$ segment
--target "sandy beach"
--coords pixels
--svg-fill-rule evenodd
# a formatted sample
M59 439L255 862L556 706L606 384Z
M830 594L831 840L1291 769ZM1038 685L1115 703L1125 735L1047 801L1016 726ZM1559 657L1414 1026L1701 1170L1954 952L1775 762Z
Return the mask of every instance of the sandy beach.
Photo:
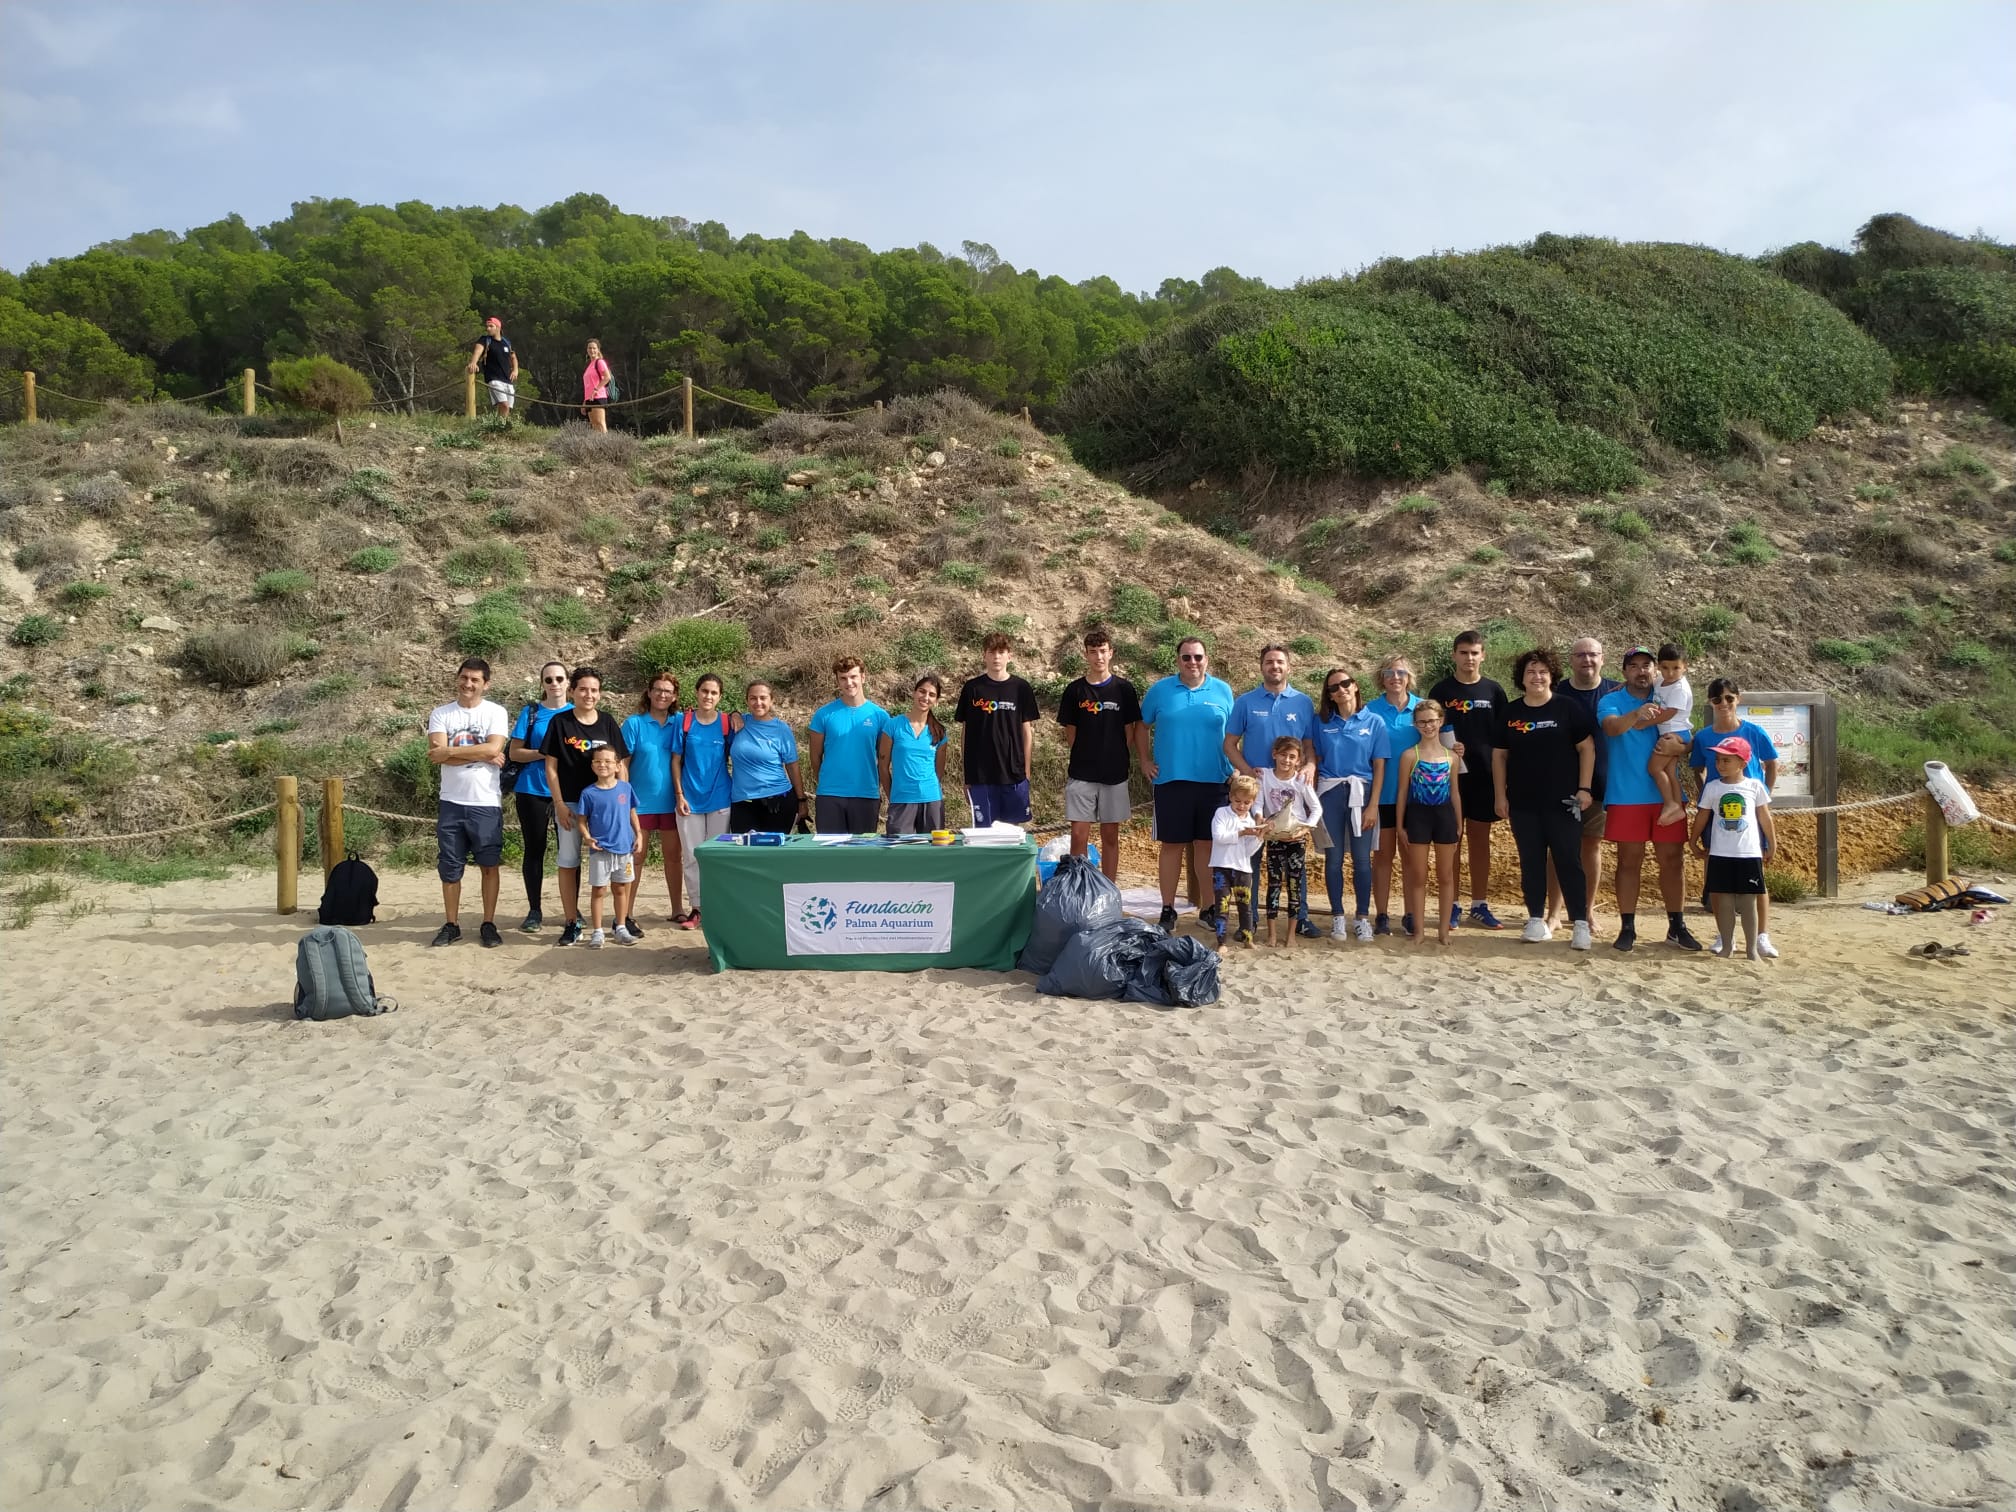
M1629 959L1464 932L1450 951L1307 944L1228 957L1220 1005L1176 1012L1039 997L1027 975L708 975L699 939L658 925L636 949L564 950L508 932L505 950L425 949L439 902L431 877L386 875L382 922L363 933L393 1016L315 1026L289 1016L296 919L275 917L268 874L100 893L98 912L5 936L1 1504L11 1508L1458 1508L1899 1509L2008 1506L2016 1496L2016 918L1969 930L1953 915L1886 919L1855 906L1906 881L1870 878L1839 902L1780 910L1777 964L1726 963L1644 947ZM1971 944L1965 961L1914 962L1905 949L1930 938Z

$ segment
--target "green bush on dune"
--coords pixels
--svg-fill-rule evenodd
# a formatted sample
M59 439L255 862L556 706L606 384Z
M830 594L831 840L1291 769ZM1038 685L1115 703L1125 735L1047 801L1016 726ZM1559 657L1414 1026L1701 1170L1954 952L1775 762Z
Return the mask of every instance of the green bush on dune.
M1425 478L1459 465L1479 465L1518 488L1599 491L1633 483L1644 451L1657 444L1713 455L1727 451L1733 426L1746 422L1784 439L1805 435L1822 417L1881 402L1891 374L1885 351L1828 302L1742 259L1695 247L1545 236L1527 246L1379 264L1360 275L1228 303L1079 375L1062 400L1060 418L1079 460L1104 467L1159 464L1162 475L1237 474L1254 465L1301 476L1341 471L1376 477Z

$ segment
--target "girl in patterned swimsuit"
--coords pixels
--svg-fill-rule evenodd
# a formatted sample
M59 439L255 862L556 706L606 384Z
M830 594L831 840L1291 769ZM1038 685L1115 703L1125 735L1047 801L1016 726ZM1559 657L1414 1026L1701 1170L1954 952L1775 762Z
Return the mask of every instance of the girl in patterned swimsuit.
M1438 942L1446 945L1449 939L1448 910L1455 895L1460 820L1452 794L1455 767L1464 749L1459 741L1445 747L1441 736L1446 713L1438 701L1424 698L1412 713L1420 741L1401 755L1395 819L1406 842L1403 865L1406 906L1415 921L1415 944L1425 944L1427 914L1423 912L1431 859L1436 873L1438 900Z

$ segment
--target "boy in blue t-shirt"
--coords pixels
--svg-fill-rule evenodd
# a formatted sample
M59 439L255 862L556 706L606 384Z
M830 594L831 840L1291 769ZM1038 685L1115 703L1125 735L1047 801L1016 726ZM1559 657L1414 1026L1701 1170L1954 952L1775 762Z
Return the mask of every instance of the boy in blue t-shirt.
M628 945L638 938L625 927L636 879L633 858L644 846L644 836L631 784L617 779L618 759L613 747L597 747L590 758L595 784L582 790L576 806L586 845L586 879L590 887L590 931L583 943L592 948L601 948L605 941L602 920L604 899L612 901L615 942Z

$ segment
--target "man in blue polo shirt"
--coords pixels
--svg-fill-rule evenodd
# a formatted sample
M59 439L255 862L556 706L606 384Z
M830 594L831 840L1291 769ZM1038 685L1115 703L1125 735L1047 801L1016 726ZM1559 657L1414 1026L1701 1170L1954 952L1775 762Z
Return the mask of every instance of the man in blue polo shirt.
M1289 684L1289 652L1285 646L1270 643L1260 652L1261 684L1236 698L1224 743L1225 754L1235 769L1248 777L1273 768L1273 741L1284 736L1298 740L1303 754L1301 770L1304 780L1313 786L1317 767L1314 743L1316 712L1312 698ZM1296 925L1297 933L1312 938L1319 933L1309 918L1305 888Z
M815 827L819 833L870 834L879 829L880 785L877 746L888 715L866 700L863 664L857 656L841 655L832 664L838 696L815 711L808 728L809 779L815 790Z
M1158 867L1162 905L1160 923L1165 930L1174 928L1177 916L1174 902L1186 851L1191 857L1200 921L1208 927L1215 921L1210 862L1212 818L1225 801L1229 768L1224 739L1235 701L1228 683L1209 675L1208 655L1201 640L1188 636L1177 647L1178 671L1155 682L1144 697L1136 736L1139 766L1154 786L1156 836L1160 844Z
M1659 825L1662 799L1648 766L1663 723L1672 720L1677 712L1654 698L1656 652L1641 645L1631 647L1623 657L1624 687L1599 699L1598 715L1606 753L1606 836L1617 848L1616 892L1622 925L1612 948L1628 952L1636 946L1635 918L1646 844L1653 845L1668 921L1666 942L1683 950L1698 951L1702 948L1683 920L1685 821Z

